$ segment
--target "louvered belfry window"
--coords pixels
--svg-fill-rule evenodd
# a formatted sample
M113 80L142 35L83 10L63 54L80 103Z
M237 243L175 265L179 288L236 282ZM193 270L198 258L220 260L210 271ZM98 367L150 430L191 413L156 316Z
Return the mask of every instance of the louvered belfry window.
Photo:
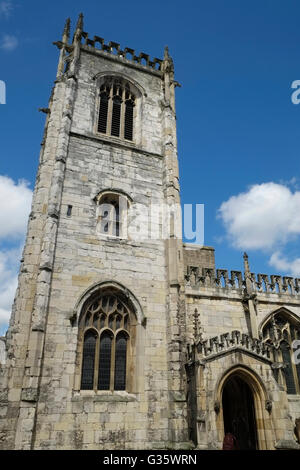
M134 108L136 99L130 88L129 84L115 77L111 77L106 79L100 88L100 100L98 122L98 132L132 141L133 140L134 120Z
M81 390L127 390L127 373L128 369L127 364L129 351L130 337L130 311L125 302L114 294L101 295L89 302L85 309L80 321L80 332L82 343Z

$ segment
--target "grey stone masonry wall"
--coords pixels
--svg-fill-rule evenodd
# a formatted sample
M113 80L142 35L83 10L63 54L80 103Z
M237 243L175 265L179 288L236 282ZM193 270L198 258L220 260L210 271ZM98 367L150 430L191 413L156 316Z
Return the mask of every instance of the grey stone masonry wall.
M44 261L49 247L46 240L48 227L55 219L49 206L51 186L55 164L55 157L58 153L59 136L63 129L62 116L66 92L66 82L60 82L54 87L49 103L51 114L47 114L44 136L41 149L39 166L28 225L26 241L22 256L18 282L18 286L12 311L9 328L6 337L7 361L1 380L1 404L7 411L0 423L1 445L5 448L14 448L18 417L22 415L20 400L24 381L24 389L28 389L27 380L31 382L29 387L34 397L36 393L40 362L40 353L36 353L36 369L29 374L30 366L29 341L42 342L42 332L32 331L33 310L37 311L40 302L42 298L38 291L38 286L42 289L46 285L44 281L47 276L49 285L49 272ZM24 434L24 438L32 436L30 428L33 424L34 411L26 401L26 408L31 409L24 412L26 416L31 415L30 424ZM30 335L37 338L29 340Z
M296 322L300 322L300 288L299 279L274 275L270 276L250 273L247 254L244 254L245 273L219 269L215 270L208 267L189 266L185 278L185 289L187 308L187 320L188 356L187 369L190 375L190 385L193 377L197 378L194 387L190 392L195 398L193 406L195 416L199 417L198 421L190 417L190 426L199 448L212 448L221 449L224 433L221 397L222 393L221 384L225 377L231 373L245 378L254 390L254 383L262 380L263 396L255 395L258 404L261 399L267 413L257 405L256 413L259 449L292 448L300 448L295 441L294 425L300 417L300 402L298 394L288 395L283 384L275 380L274 371L278 365L273 345L263 341L262 328L276 312L285 312Z
M89 42L83 30L83 18L80 14L71 46L69 42L70 22L66 23L62 41L55 43L61 50L55 86L50 100L42 152L13 315L7 337L8 359L1 387L1 447L7 449L64 449L165 448L191 445L188 441L184 389L184 350L181 346L185 325L182 245L180 241L121 239L101 234L97 228L97 211L96 196L103 190L115 190L127 195L132 205L140 203L145 205L180 202L179 197L173 64L166 49L164 59L151 61L143 56L130 61L120 53L112 54L113 43L99 49ZM80 358L78 352L78 324L83 300L102 285L109 285L121 290L136 307L136 338L130 364L132 387L125 391L94 391L80 390ZM137 94L132 142L96 132L99 101L99 85L104 75L121 77L131 83Z
M248 256L244 253L244 272L215 269L214 248L181 243L181 221L173 217L168 237L139 237L130 232L124 238L100 231L99 198L107 192L121 194L132 208L180 204L176 127L174 66L166 46L163 59L150 59L148 55L95 36L92 40L83 28L83 16L80 15L70 44L70 20L67 20L61 41L54 43L60 50L56 79L46 112L47 117L31 211L10 324L5 340L1 339L0 376L0 449L154 449L221 448L224 435L222 396L225 382L233 374L248 385L253 396L259 449L297 448L292 428L300 417L299 395L288 396L283 381L277 380L275 372L286 365L275 361L270 345L262 337L263 326L279 312L286 313L296 326L300 318L300 280L280 276L254 275L249 269ZM88 302L103 292L120 294L129 307L133 327L129 336L127 362L128 382L125 390L81 390L82 338L81 317ZM106 77L110 84L120 79L135 96L132 140L98 132L99 94Z
M123 190L129 193L134 202L146 200L153 194L158 201L162 198L161 159L156 157L147 157L131 150L115 148L100 141L71 137L64 181L61 215L58 232L52 282L52 294L50 298L47 333L45 343L44 371L41 386L43 392L39 399L37 425L38 431L35 446L41 448L57 445L60 434L64 430L62 447L72 447L75 428L83 433L83 448L96 448L100 445L109 448L113 444L120 448L136 446L136 441L144 446L146 441L166 442L168 425L165 411L168 406L168 390L165 372L167 368L166 333L166 279L164 263L164 242L131 242L104 238L96 232L96 206L94 197L100 189L119 187L121 179ZM75 368L78 331L77 325L72 326L69 319L82 293L90 286L112 278L132 291L143 307L147 320L146 328L142 327L140 334L144 335L138 353L142 361L141 377L137 377L137 385L133 395L111 396L96 396L86 395L75 388L76 372ZM71 218L66 215L66 208L70 202L73 206ZM57 421L49 435L49 431L54 416ZM140 171L143 175L140 185L137 176ZM99 430L99 421L105 416L105 421ZM135 420L128 424L129 416L135 416ZM98 413L105 408L105 415Z
M0 364L3 365L5 364L6 360L6 342L4 337L0 337Z
M162 138L164 130L163 127L163 116L162 101L164 97L162 86L162 73L153 71L146 74L142 67L127 68L124 63L119 61L113 56L94 50L88 49L84 49L81 53L80 65L78 73L78 95L74 107L74 113L72 123L72 132L93 136L99 135L96 131L98 116L99 79L106 75L119 75L130 80L135 85L140 94L137 106L137 114L135 122L134 143L126 142L129 147L138 148L142 151L163 156ZM120 139L111 136L107 136L108 142L120 143Z
M184 243L183 245L184 251L184 261L185 273L187 273L190 266L196 267L201 270L204 268L215 269L215 263L214 248L205 246L201 247L196 245Z
M232 270L229 275L227 270L217 269L216 273L210 268L200 268L192 266L187 268L185 292L186 292L189 315L187 323L189 327L189 337L193 336L193 316L195 308L198 309L203 334L207 337L226 332L231 329L237 329L246 333L251 331L248 307L249 295L247 291L245 278L241 272ZM265 319L273 312L282 307L286 307L297 316L300 317L300 287L299 280L275 275L270 278L263 274L266 284L260 282L262 275L251 274L251 284L256 313L256 322L259 330Z

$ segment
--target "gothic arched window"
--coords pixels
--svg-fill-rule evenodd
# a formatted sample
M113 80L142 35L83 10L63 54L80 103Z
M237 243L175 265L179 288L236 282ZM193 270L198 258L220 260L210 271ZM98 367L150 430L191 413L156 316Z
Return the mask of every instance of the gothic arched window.
M263 328L263 340L273 345L274 346L275 362L283 364L282 373L282 378L288 394L300 394L300 364L296 364L294 357L293 340L300 340L300 324L283 311L275 314L272 317ZM276 380L280 380L279 373L277 370Z
M100 87L100 94L98 120L98 124L97 128L98 132L109 135L122 138L133 142L134 122L134 110L136 99L135 94L128 83L120 78L116 77L107 77Z
M132 333L132 328L130 320L131 313L129 308L123 300L114 294L102 294L90 301L85 308L80 320L79 340L81 345L81 390L127 390L129 385L128 370L128 363L131 346L130 341Z

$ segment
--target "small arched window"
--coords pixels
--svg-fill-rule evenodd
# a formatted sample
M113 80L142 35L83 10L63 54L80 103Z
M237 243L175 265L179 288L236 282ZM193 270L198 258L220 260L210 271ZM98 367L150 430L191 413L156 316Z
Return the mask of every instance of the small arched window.
M134 109L136 102L136 95L132 90L130 84L118 77L107 77L100 87L98 123L97 130L101 133L117 137L131 141L134 139Z
M293 340L300 340L300 323L291 318L284 311L274 314L272 317L263 328L263 337L264 341L274 346L274 350L276 362L283 363L282 376L286 390L288 394L300 394L300 364L296 364L294 357ZM280 380L279 372L277 371L276 379Z
M127 213L129 206L129 199L124 195L116 192L108 191L103 191L97 198L97 233L104 235L122 238L126 238L127 234Z
M81 347L81 390L128 390L129 386L128 369L128 363L131 347L132 328L129 327L129 319L131 312L129 308L123 300L114 294L105 294L91 300L87 305L80 320L80 331L79 336Z

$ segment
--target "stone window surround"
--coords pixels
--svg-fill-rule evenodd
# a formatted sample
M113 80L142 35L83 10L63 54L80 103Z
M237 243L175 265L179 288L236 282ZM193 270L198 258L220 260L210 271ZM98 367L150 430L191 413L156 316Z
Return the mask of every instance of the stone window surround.
M132 368L130 359L134 356L133 352L135 343L135 325L134 316L130 308L121 296L116 293L107 290L91 296L88 302L86 302L81 314L79 323L78 350L80 357L80 374L82 377L83 365L83 355L86 334L91 331L95 331L96 342L95 347L94 358L93 391L103 390L107 392L108 390L100 388L98 390L98 375L101 371L100 354L101 336L107 332L111 335L112 339L110 354L110 370L109 389L114 392L115 370L116 348L116 343L118 335L124 332L127 338L126 357L126 369L125 390L130 392L132 380L131 373ZM97 313L91 314L93 302L99 304ZM121 328L116 329L116 317L122 317L121 322ZM95 314L98 318L98 326L96 329L93 324ZM114 310L111 310L107 302L112 301L115 305ZM125 316L129 322L129 328L124 326ZM101 319L105 314L105 325L101 326ZM110 320L112 313L114 316L113 325L110 325ZM126 313L120 314L118 304L122 304L120 308ZM102 299L107 305L100 308L100 304L102 304ZM88 326L86 323L88 320Z
M97 401L135 401L137 393L143 392L143 382L139 378L143 376L145 349L145 331L147 320L144 310L134 294L122 284L116 281L106 280L94 284L83 292L76 304L70 319L74 327L78 328L78 341L77 348L73 390L73 400L77 397L92 397ZM132 325L135 329L135 339L129 359L129 367L131 370L125 391L91 390L80 390L81 378L82 345L79 340L80 333L79 322L87 302L101 292L119 294L126 297L134 321Z
M96 231L98 235L104 238L115 239L128 239L124 235L124 229L122 232L122 228L127 224L127 211L123 209L126 207L128 211L133 201L131 197L123 191L118 189L104 189L98 193L94 199L97 205L96 212L97 210L96 216L97 220ZM101 231L101 221L103 217L103 214L99 214L99 207L103 200L105 204L110 204L110 203L116 207L117 203L119 212L118 217L118 227L119 233L118 235L113 233L114 224L116 224L116 220L112 219L110 214L108 214L107 222L109 223L108 232Z
M299 319L295 314L284 307L280 307L282 308L277 309L269 314L264 320L260 326L260 330L262 334L266 329L272 322L276 315L279 315L285 318L288 326L288 329L287 329L290 342L292 341L291 336L290 326L292 325L300 328L300 323ZM300 395L300 383L296 366L291 359L291 365L295 384L296 394L288 394L287 392L288 397L296 397ZM279 382L286 390L285 376L280 370L279 378ZM280 359L280 362L284 362L282 357L282 353L280 347L278 351ZM279 342L286 341L286 340L282 338ZM286 324L283 328L286 329ZM298 337L299 339L299 332Z

